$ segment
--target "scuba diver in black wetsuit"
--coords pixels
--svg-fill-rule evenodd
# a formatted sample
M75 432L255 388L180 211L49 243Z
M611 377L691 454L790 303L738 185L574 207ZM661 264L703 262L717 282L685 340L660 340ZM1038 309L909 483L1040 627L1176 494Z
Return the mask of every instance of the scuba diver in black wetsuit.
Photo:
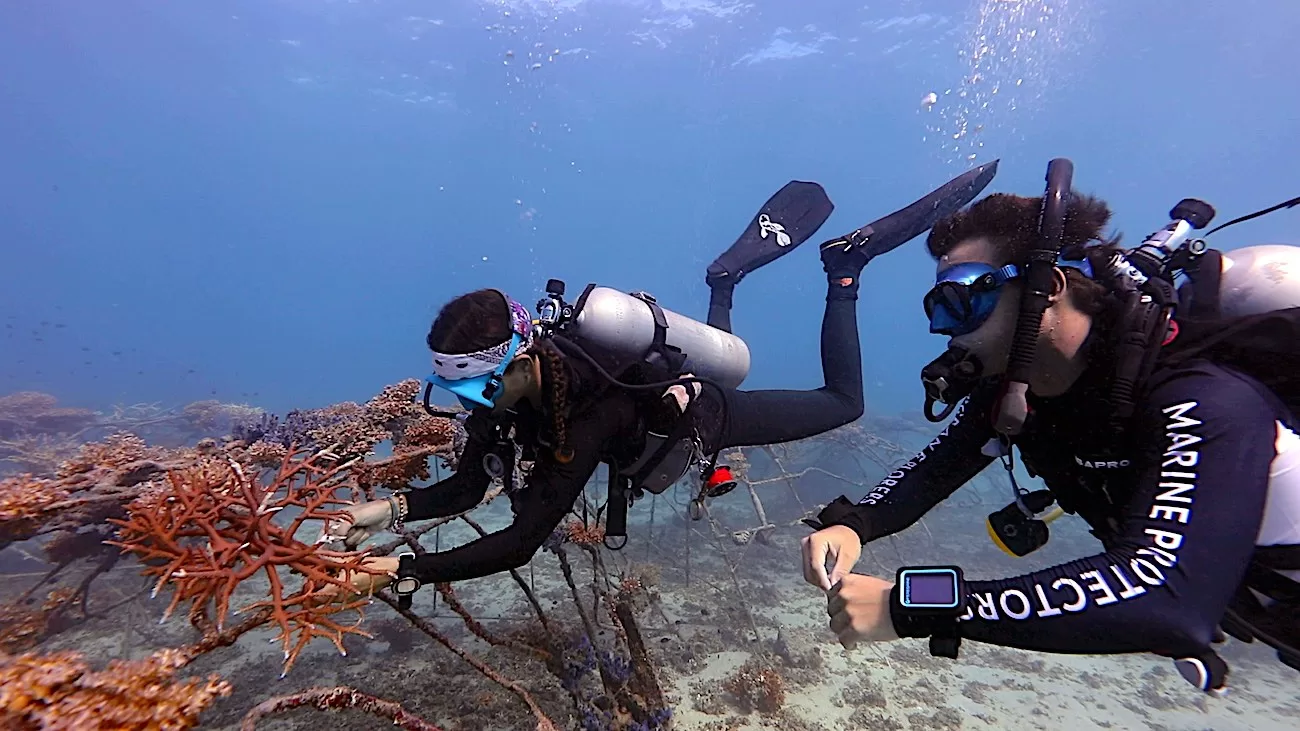
M591 285L573 305L563 301L563 284L552 279L533 323L525 306L493 289L458 296L442 308L427 337L435 368L423 395L427 410L432 386L452 391L469 411L464 423L468 438L455 474L428 488L396 491L390 498L349 507L346 516L329 524L319 540L355 547L379 529L401 530L402 523L465 513L479 504L493 479L503 479L516 518L510 526L453 549L416 556L368 559L370 566L390 574L360 575L352 581L358 591L374 590L396 579L398 598L407 601L420 584L464 580L502 572L525 565L570 512L599 464L608 464L611 478L605 530L606 540L626 539L626 509L631 500L647 492L661 492L703 463L695 506L735 487L725 467L715 465L718 451L727 447L768 444L810 437L854 421L864 412L856 311L859 273L869 260L925 232L934 221L973 200L995 175L996 162L971 170L912 205L820 247L828 284L820 350L826 386L813 390L736 390L748 371L748 348L728 331L732 288L748 273L796 248L822 225L834 208L819 184L793 181L770 199L736 243L709 267L707 278L712 293L708 326L663 309L652 298ZM516 446L533 466L517 490L513 483Z
M1100 237L1111 211L1097 198L1070 194L1070 161L1056 160L1049 169L1049 189L1044 199L994 194L932 228L927 245L937 264L937 284L923 299L933 332L950 336L950 350L923 370L928 418L939 422L963 399L955 418L921 453L892 472L856 504L841 496L809 524L818 530L803 541L805 579L829 592L830 625L842 644L929 636L932 654L956 658L961 638L1044 652L1095 654L1149 652L1174 659L1181 675L1200 689L1218 696L1224 688L1228 667L1211 647L1228 635L1273 646L1282 662L1300 670L1300 357L1300 248L1268 245L1221 253L1189 235L1215 215L1210 205L1188 198L1172 210L1173 222L1129 252ZM1049 521L1063 510L1085 519L1104 552L1013 578L968 582L958 566L903 567L891 581L849 572L865 544L907 528L1000 456L1010 478L1016 501L989 517L989 534L1008 553L1022 557L1047 542ZM1031 475L1043 477L1048 489L1030 493L1017 486L1010 469L1013 445ZM1178 273L1188 276L1180 290L1172 286ZM949 408L932 415L936 401ZM1299 198L1268 210L1300 204Z

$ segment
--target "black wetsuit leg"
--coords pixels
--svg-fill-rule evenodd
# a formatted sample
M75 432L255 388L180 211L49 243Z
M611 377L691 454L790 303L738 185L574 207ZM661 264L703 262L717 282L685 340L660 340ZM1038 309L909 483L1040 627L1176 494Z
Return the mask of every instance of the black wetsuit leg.
M710 299L707 318L707 324L730 334L731 330L731 321L730 317L734 291L733 285L727 283L710 285Z
M857 286L847 287L832 283L829 289L822 324L820 350L825 386L812 390L727 390L722 395L726 406L721 425L705 437L710 449L771 444L801 439L823 433L852 422L861 417L864 411L862 368L856 312ZM707 388L705 398L717 395Z

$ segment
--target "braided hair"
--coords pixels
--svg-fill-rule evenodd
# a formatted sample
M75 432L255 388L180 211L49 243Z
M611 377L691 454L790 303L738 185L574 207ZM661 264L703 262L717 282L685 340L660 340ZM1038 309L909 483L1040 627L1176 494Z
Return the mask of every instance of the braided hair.
M489 348L510 339L513 332L511 310L508 300L499 290L481 289L454 298L441 308L426 338L426 343L432 351L453 354L470 353ZM561 463L569 463L574 457L574 450L568 445L567 424L570 381L560 351L549 341L538 339L524 352L538 358L541 365L543 399L549 416L554 458Z

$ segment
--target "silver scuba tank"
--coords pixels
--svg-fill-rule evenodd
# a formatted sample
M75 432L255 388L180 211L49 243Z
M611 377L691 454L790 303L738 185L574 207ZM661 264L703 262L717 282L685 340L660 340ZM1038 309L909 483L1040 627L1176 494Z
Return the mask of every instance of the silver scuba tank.
M1274 244L1253 246L1221 252L1222 260L1219 292L1221 313L1226 316L1242 316L1296 307L1300 307L1300 246Z
M747 376L752 361L746 342L737 336L660 307L652 296L643 292L628 294L612 288L590 284L574 304L572 317L564 328L565 335L579 345L616 378L630 367L644 362L666 346L668 352L679 351L684 358L680 371L712 380L726 388L737 388Z

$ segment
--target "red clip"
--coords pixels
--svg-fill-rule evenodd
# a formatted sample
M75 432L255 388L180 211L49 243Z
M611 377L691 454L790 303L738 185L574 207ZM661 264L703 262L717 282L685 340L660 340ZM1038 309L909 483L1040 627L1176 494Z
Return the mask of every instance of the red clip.
M1162 343L1162 347L1167 346L1173 342L1177 337L1179 335L1180 329L1178 321L1170 319L1166 335Z

